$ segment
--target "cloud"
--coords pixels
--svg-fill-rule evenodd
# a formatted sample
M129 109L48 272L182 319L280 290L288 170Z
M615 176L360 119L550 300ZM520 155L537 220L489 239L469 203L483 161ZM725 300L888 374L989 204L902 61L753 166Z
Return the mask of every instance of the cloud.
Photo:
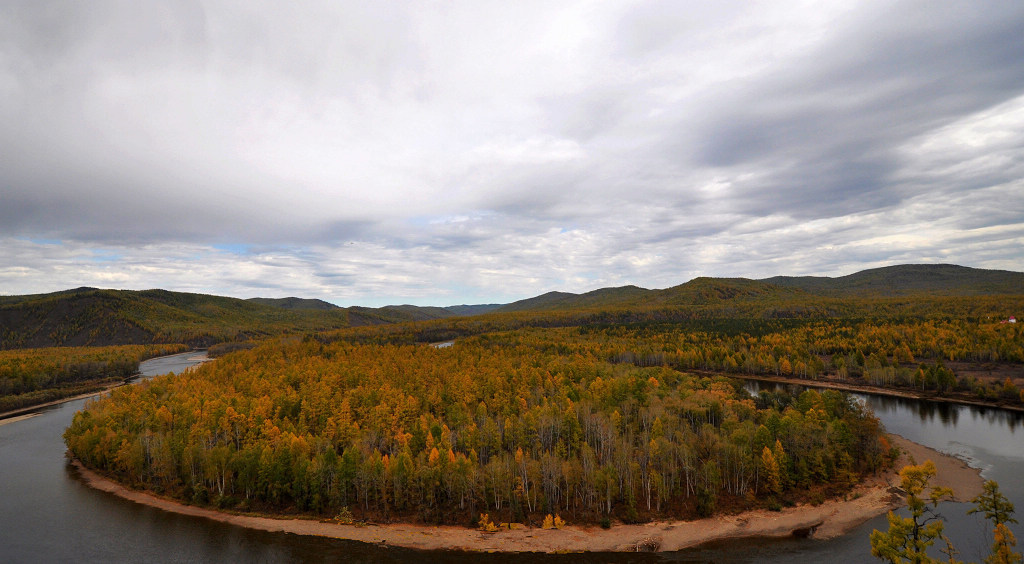
M847 26L837 29L811 51L780 72L777 68L742 83L697 127L694 157L696 163L730 170L752 169L758 172L735 188L737 205L750 214L777 206L798 217L827 217L892 205L913 194L912 187L894 184L892 178L901 167L896 150L907 140L1020 95L1024 82L1024 43L1014 24L1024 19L1024 10L1016 6L1011 13L965 5L950 10L932 10L920 4L854 14Z
M274 3L170 2L154 7L99 0L86 6L14 1L0 6L0 120L0 286L9 293L51 290L80 285L169 288L237 295L300 295L350 303L507 301L550 290L584 291L607 285L671 286L697 275L841 274L888 263L938 261L1019 270L1024 209L1024 35L1024 6L996 1L944 6L908 1L806 7L801 3L687 5L683 3L455 3L442 6L315 2L296 7Z

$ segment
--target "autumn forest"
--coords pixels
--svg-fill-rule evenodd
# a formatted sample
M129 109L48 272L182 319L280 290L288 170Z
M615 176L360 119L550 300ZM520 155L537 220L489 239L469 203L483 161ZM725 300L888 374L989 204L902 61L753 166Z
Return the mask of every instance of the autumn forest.
M119 387L78 413L64 435L70 453L82 463L126 484L191 503L236 511L305 515L344 521L443 523L477 526L482 515L499 522L631 523L660 518L691 518L754 507L770 509L840 497L864 478L891 466L898 455L875 416L843 391L793 389L752 395L740 378L749 377L917 393L920 397L1024 408L1024 335L1020 324L1007 322L1007 312L1024 310L1023 274L945 266L912 265L867 271L842 278L698 279L670 289L610 288L583 294L552 293L503 306L399 307L338 310L315 300L243 300L188 294L83 289L50 295L6 298L0 302L0 319L35 320L4 329L5 347L32 347L0 351L0 396L9 408L116 383L131 375L142 359L202 345L216 360L191 371Z

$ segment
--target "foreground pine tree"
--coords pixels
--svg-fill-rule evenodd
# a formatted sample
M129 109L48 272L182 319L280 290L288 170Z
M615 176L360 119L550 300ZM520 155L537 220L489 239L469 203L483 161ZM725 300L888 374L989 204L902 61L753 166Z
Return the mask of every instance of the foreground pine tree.
M870 536L872 555L894 564L928 564L941 562L928 555L927 550L938 540L942 540L946 547L940 550L946 555L950 564L960 564L953 556L958 553L948 538L943 535L944 523L936 508L940 501L952 498L954 492L949 488L933 486L925 497L925 492L936 473L934 463L929 460L920 465L908 465L900 471L901 487L907 494L907 506L911 517L901 517L892 512L888 514L889 529L885 532L874 530ZM1017 541L1006 523L1018 523L1013 517L1014 506L999 490L998 482L989 479L984 485L983 492L972 500L977 507L968 511L969 514L982 513L994 525L992 552L985 560L986 564L1021 564L1023 555L1013 551Z
M944 522L936 510L938 503L944 499L951 499L954 493L950 488L933 486L926 495L924 490L929 489L929 483L936 473L935 465L930 459L919 465L907 465L900 471L901 487L907 494L907 507L910 512L910 517L902 517L892 512L888 513L889 530L885 532L874 530L871 534L872 555L891 563L929 564L937 561L928 556L927 549L933 545L937 539L946 539L943 535Z
M1016 543L1015 537L1006 524L1018 522L1012 517L1014 510L1013 504L1001 493L997 482L990 480L984 484L983 493L971 500L978 506L967 513L984 513L986 518L994 525L992 553L985 561L989 564L1013 564L1022 562L1022 555L1012 550Z

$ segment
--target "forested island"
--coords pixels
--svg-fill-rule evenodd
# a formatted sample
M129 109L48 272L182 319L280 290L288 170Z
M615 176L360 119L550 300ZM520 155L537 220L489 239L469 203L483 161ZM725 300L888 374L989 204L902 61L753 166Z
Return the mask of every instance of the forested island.
M78 415L65 435L70 451L86 465L118 476L120 480L196 503L241 510L305 512L323 516L350 515L357 519L476 525L481 512L503 521L539 524L550 513L575 522L636 522L656 517L705 517L720 508L775 506L800 500L820 501L849 489L863 476L891 464L896 455L872 413L839 392L766 393L754 398L736 380L692 376L670 368L608 363L600 351L559 345L554 331L524 330L502 335L480 335L446 348L308 340L269 343L250 351L231 354L190 373L120 389Z

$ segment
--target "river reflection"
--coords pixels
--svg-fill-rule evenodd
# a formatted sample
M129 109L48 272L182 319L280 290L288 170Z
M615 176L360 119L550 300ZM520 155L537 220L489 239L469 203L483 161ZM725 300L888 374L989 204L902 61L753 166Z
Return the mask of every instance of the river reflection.
M770 540L754 539L723 542L677 553L640 554L500 555L438 551L424 552L376 546L342 540L255 531L142 506L93 489L78 481L77 473L64 459L63 430L85 402L81 400L41 410L38 416L0 426L0 562L407 562L570 563L591 562L768 563L872 562L868 538L871 529L887 527L884 515L874 519L842 537L827 541L791 538ZM958 455L984 470L984 476L1000 481L1003 491L1019 509L1024 510L1024 481L1017 475L1024 466L1024 433L1017 432L1022 416L997 410L858 395L875 411L888 430L920 443ZM948 521L947 529L965 560L982 561L989 542L981 519L966 516L967 504L942 504L942 510ZM143 363L144 375L181 370L196 362L193 352ZM1013 527L1018 538L1024 538L1020 525ZM749 389L761 389L752 382Z
M946 402L932 402L906 398L856 393L850 393L872 409L880 418L882 414L916 414L920 422L927 425L940 425L944 427L956 427L961 417L966 417L1008 430L1012 433L1019 427L1024 426L1024 413L983 406L965 405ZM755 380L745 380L746 388L753 396L762 390L773 391L783 391L794 397L809 388L801 385Z
M857 395L877 414L881 412L894 413L903 410L916 413L920 421L927 424L940 424L944 427L956 427L960 421L961 417L969 417L975 425L979 422L989 425L1004 427L1012 433L1024 424L1024 414L1000 409L980 406L968 406L942 402L927 402L902 398L884 398L880 396L864 395Z

